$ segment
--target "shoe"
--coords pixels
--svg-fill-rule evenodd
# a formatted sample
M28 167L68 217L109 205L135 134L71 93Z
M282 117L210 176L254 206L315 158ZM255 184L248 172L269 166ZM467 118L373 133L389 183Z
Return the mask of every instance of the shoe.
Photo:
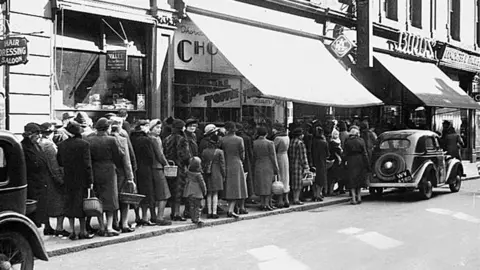
M274 207L279 208L284 208L284 205L286 204L278 204Z
M97 235L102 237L106 235L106 234L105 230L98 230L96 234L97 234Z
M361 204L363 202L361 201L357 201L357 204Z
M74 240L78 240L78 238L76 234L75 233L71 233L68 237L69 239L73 241Z
M156 224L160 226L167 226L172 225L172 222L167 220L156 220Z
M119 236L120 234L118 231L114 230L112 231L107 231L105 235L106 237L110 237Z
M238 219L239 217L240 216L235 213L231 212L227 212L227 217L234 217L232 218Z
M89 228L91 229L86 229L87 233L92 234L97 234L99 231L99 229Z
M193 221L191 222L197 225L197 226L202 227L204 224L205 223L201 220L197 220L199 221Z
M268 211L273 211L274 209L270 206L265 206L265 210Z
M243 215L248 214L248 211L245 209L240 209L239 212L240 215Z
M208 214L207 217L207 219L213 219L213 214Z
M43 230L43 234L46 236L52 235L56 235L55 234L56 231L54 229L50 228L47 229L47 228Z
M291 205L287 202L288 203L284 203L284 208L289 208L290 206Z
M212 219L218 219L219 217L219 215L217 214L212 214Z
M65 230L60 231L56 230L54 231L54 235L58 237L58 236L65 237L69 237L71 233Z
M174 216L172 220L173 221L186 221L186 219L184 217L180 216Z
M116 231L121 231L121 230L120 226L116 225L117 226L113 226L113 229Z
M351 200L350 203L350 204L354 205L359 204L355 201Z
M148 220L149 221L140 220L139 223L136 224L139 226L154 226L155 224Z
M94 234L88 234L90 233L84 234L80 233L78 236L78 238L83 240L84 239L92 239L94 236Z
M120 231L123 233L130 233L135 231L136 230L130 227L124 227L123 229L122 227Z

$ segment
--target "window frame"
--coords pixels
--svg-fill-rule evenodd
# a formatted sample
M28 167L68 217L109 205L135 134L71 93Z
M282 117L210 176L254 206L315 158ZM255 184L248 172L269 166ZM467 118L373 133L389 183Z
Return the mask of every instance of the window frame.
M398 0L385 0L384 4L385 14L385 18L398 22Z
M460 30L461 32L461 1L459 0L449 0L449 34L452 40L460 41L461 39Z
M423 13L422 6L422 1L416 0L410 0L409 5L410 3L410 21L412 26L417 28L422 29L422 11Z

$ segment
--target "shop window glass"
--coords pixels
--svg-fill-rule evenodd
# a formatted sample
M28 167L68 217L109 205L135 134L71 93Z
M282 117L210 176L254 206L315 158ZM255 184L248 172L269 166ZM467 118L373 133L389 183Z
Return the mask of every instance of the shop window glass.
M398 1L396 0L385 0L385 4L386 18L393 20L398 21Z
M410 8L411 22L412 26L419 28L422 28L422 1L414 0L410 0Z
M451 38L455 40L460 41L460 0L450 0L450 32Z

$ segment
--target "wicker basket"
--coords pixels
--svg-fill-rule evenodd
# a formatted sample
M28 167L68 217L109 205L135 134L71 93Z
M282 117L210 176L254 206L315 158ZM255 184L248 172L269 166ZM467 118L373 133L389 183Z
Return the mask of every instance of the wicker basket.
M26 201L26 215L28 215L36 211L37 207L37 202L36 200L28 199Z
M305 174L304 178L302 179L302 183L303 187L308 187L313 185L313 181L315 177L315 173L307 173L309 174Z
M275 181L272 184L272 193L275 195L282 195L284 192L284 184L280 181L278 181L278 177L275 177Z
M88 189L88 193L87 197L83 201L83 208L85 215L89 217L92 216L98 216L102 214L103 213L103 209L101 201L98 198L91 194L92 193L91 189Z
M119 193L118 198L119 196L119 201L124 204L129 204L133 205L138 206L142 200L146 197L145 195L129 193Z
M168 164L164 166L164 173L166 177L170 177L172 178L177 177L178 166L176 166L174 161L170 160L168 160Z

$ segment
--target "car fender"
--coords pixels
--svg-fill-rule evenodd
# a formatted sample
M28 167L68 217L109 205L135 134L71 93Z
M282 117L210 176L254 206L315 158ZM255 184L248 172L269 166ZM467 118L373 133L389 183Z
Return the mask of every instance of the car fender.
M463 171L463 166L460 160L453 158L448 161L447 166L446 180L448 180L450 179L457 174L457 173L460 168L460 172L461 176L463 176L464 170Z
M7 231L16 232L24 236L29 243L32 249L34 256L39 259L43 260L48 261L48 256L46 252L43 240L37 228L33 222L27 217L21 214L15 212L9 211L5 211L0 213L0 231Z
M424 174L429 172L431 169L435 170L434 167L434 163L430 160L428 160L424 162L413 174L414 183L417 185L421 180L423 178Z

